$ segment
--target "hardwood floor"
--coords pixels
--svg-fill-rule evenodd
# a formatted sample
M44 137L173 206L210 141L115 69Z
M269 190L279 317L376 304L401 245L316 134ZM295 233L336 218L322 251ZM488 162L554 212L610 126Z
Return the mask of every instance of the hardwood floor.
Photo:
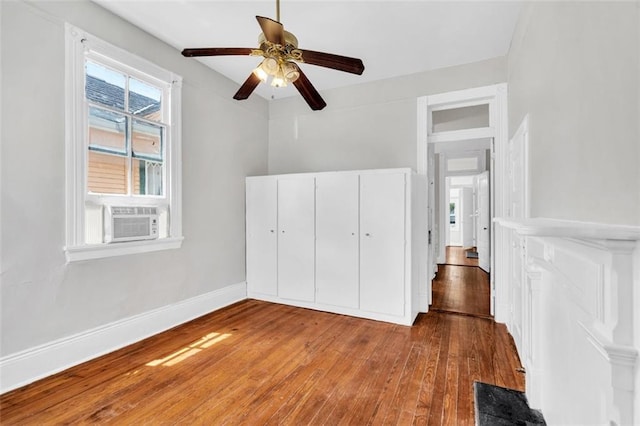
M436 311L476 316L484 318L491 318L490 307L490 291L489 274L478 267L478 259L472 259L466 258L466 250L461 247L446 246L446 264L439 264L437 273L432 283L433 297L431 309Z
M446 265L473 266L478 266L479 262L477 258L467 258L466 253L472 249L465 250L464 248L455 246L446 246Z
M511 339L505 328L489 319L435 312L419 315L414 326L409 327L256 301L247 300L210 314L138 343L1 396L0 401L0 424L5 425L75 424L97 423L132 424L280 424L303 425L309 424L472 425L474 421L472 384L478 381L524 390L524 375L518 371L520 364Z
M464 314L490 318L490 292L489 275L478 267L470 267L451 265L438 265L438 271L432 283L433 295L432 310Z

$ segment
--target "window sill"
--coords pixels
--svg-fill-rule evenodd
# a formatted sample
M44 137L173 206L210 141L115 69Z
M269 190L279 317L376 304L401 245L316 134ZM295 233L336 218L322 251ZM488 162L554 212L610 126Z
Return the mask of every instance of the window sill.
M154 240L150 240L104 244L97 244L66 247L65 251L67 263L94 259L151 252L172 249L180 248L184 237L175 237L173 238L165 238Z

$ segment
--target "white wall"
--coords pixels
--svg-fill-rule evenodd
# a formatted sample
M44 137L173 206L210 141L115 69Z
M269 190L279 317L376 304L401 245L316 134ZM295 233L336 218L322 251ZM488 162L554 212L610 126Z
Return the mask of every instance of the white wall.
M270 106L269 159L269 172L273 174L279 173L399 167L410 167L416 169L417 132L416 115L417 97L500 83L506 81L506 58L496 58L485 61L380 81L326 91L320 93L329 105L321 112L312 112L300 97L289 98L272 101Z
M2 72L1 215L1 356L7 355L220 289L245 281L244 246L244 177L267 173L268 108L265 100L256 97L240 103L231 99L238 85L192 60L184 58L174 49L90 2L76 0L65 2L2 2L1 31ZM64 123L64 25L66 21L183 76L183 231L185 239L182 249L65 264Z
M532 2L524 8L515 32L508 58L509 108L509 127L512 135L526 114L530 113L531 216L535 216L619 224L640 224L640 186L639 87L640 69L638 64L640 54L638 2Z
M532 2L523 8L508 57L509 121L512 136L525 115L529 113L530 216L571 220L560 223L560 227L577 228L593 234L592 240L584 241L554 238L528 239L523 248L522 265L513 264L524 271L521 285L511 283L511 331L521 324L522 334L514 333L520 356L527 369L527 393L534 407L541 408L549 424L637 424L640 417L640 374L637 368L640 330L640 299L637 292L640 267L640 247L637 242L640 212L640 2ZM618 229L609 224L637 225L629 228L629 236L596 237L598 229Z

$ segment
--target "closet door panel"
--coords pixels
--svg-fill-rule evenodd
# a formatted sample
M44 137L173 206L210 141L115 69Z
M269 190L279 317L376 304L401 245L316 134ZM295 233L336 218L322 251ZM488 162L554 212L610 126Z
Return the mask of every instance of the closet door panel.
M278 296L282 298L303 301L314 301L315 289L315 179L311 177L297 177L293 178L279 178L278 186Z
M363 174L360 178L360 309L367 311L400 316L404 315L405 257L405 174L397 173L382 173L378 174Z
M339 174L337 175L321 175L316 178L316 301L320 303L343 307L358 308L359 290L358 286L359 254L358 230L359 226L359 205L358 201L359 187L359 175L351 174L347 175Z
M246 258L247 288L249 294L256 293L276 296L277 290L277 181L273 179L249 178L246 182L246 229L247 237Z

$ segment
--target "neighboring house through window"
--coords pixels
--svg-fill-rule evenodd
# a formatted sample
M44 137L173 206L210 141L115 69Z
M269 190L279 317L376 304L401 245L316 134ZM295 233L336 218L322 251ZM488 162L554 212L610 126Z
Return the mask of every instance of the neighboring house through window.
M180 186L181 174L180 124L181 114L181 78L145 60L107 43L71 25L66 25L66 89L66 111L67 237L66 254L69 261L135 253L179 247L182 239Z

